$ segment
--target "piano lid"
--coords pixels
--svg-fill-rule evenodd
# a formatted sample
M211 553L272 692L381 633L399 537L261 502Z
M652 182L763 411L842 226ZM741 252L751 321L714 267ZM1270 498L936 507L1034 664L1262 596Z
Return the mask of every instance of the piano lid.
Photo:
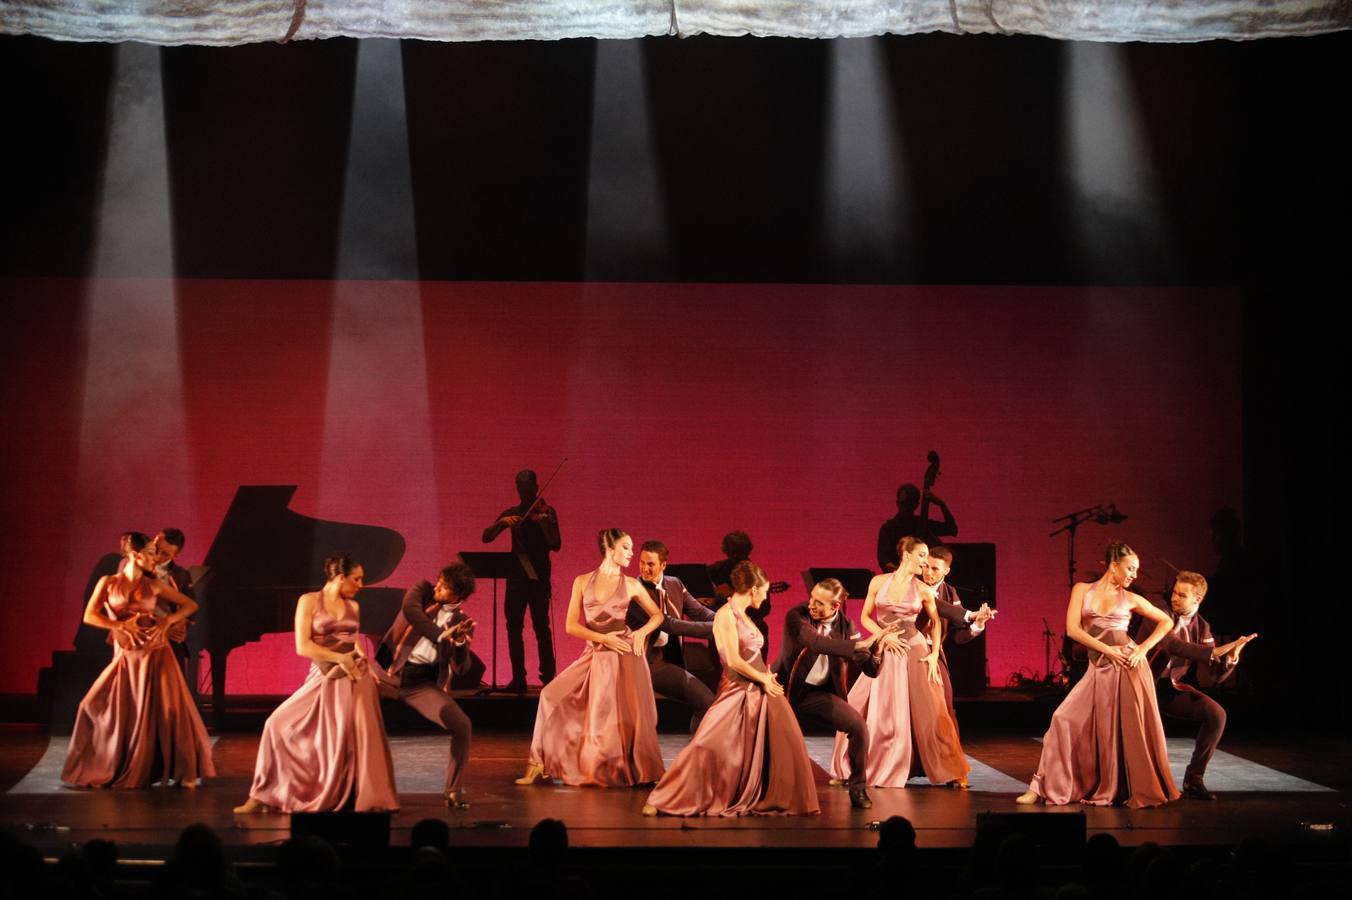
M348 552L363 565L367 585L377 583L393 574L405 551L405 541L399 532L379 526L341 523L312 518L289 510L289 504L297 489L297 485L241 485L238 490L204 559L216 586L236 585L260 588L270 586L305 587L316 588L323 584L323 561L335 552Z

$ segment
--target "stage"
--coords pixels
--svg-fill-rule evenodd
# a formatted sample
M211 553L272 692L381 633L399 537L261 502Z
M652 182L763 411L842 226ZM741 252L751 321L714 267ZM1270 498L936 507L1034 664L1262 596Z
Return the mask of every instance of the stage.
M963 741L972 769L970 791L912 783L905 789L872 789L873 809L852 810L845 789L829 787L823 766L832 742L825 734L806 737L816 771L822 815L796 818L688 819L641 816L646 790L598 790L541 783L527 788L512 783L524 768L529 742L528 732L479 729L466 782L472 807L451 812L439 803L448 739L430 728L400 728L390 735L402 807L392 818L390 844L406 845L412 825L427 817L443 818L452 827L451 847L493 852L525 846L530 827L545 816L566 822L572 847L617 851L670 848L710 851L752 848L865 850L876 845L875 823L896 814L913 822L921 850L970 848L984 813L1009 813L1026 816L1086 815L1087 833L1109 832L1125 847L1150 841L1177 847L1219 847L1252 835L1301 846L1330 837L1317 826L1336 823L1342 836L1352 778L1344 767L1350 747L1342 741L1292 741L1238 737L1224 742L1208 772L1208 784L1220 797L1215 803L1183 800L1158 808L1018 807L1013 801L1035 769L1040 747L1037 734L1006 729L964 730ZM238 860L265 860L290 833L289 817L282 815L236 817L231 809L245 799L255 759L258 731L231 731L214 737L217 776L195 791L164 787L128 792L68 790L58 784L67 738L32 726L5 726L0 741L0 827L11 829L52 857L95 837L116 841L123 859L163 860L183 827L198 821L217 828ZM1168 748L1177 781L1193 745L1186 732L1172 731ZM688 738L681 733L663 733L660 741L668 763Z

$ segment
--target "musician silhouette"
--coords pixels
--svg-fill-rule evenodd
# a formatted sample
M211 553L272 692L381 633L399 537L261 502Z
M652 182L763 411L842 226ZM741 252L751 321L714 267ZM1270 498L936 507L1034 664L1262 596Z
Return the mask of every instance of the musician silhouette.
M928 503L941 511L943 518L941 522L930 519L927 514L924 522L916 512L922 496L920 489L910 482L898 486L896 494L897 515L886 521L879 527L877 547L877 559L882 572L894 571L900 563L896 545L903 538L909 536L916 537L928 545L938 544L941 537L955 537L958 533L958 524L946 503L931 491L927 492Z
M525 613L529 610L537 642L542 686L554 678L556 667L550 621L551 577L550 553L561 549L561 535L556 511L540 497L536 472L526 469L516 474L515 483L520 503L503 511L483 533L482 543L491 543L505 529L511 530L511 550L521 561L525 575L507 579L504 607L509 652L513 678L506 688L509 692L524 693L526 689L526 673L524 643Z

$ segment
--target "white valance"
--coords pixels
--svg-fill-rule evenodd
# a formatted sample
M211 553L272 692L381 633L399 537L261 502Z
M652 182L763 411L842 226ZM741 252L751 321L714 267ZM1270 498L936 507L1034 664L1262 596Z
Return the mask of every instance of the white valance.
M0 0L0 32L81 41L137 41L160 44L230 45L296 39L381 37L455 41L633 37L702 34L831 38L930 32L1030 34L1069 40L1181 42L1311 35L1352 28L1352 0L890 0L595 0L591 2L556 0Z

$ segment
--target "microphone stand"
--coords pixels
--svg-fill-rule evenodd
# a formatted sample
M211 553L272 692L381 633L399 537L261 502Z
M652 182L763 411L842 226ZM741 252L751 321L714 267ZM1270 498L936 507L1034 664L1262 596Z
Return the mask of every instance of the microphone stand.
M1056 636L1055 632L1051 630L1047 620L1043 616L1044 632L1043 630L1044 650L1044 684L1051 684L1053 681L1053 676L1051 668L1052 643Z
M1079 526L1091 520L1099 524L1119 523L1128 517L1117 512L1115 503L1097 505L1064 515L1053 520L1053 524L1065 522L1061 527L1050 533L1048 537L1053 537L1063 532L1067 533L1068 573L1068 587L1073 589L1076 582L1075 536Z
M1099 524L1116 524L1128 518L1117 511L1115 503L1096 505L1064 515L1053 520L1053 524L1064 522L1061 526L1049 534L1049 538L1065 532L1067 536L1067 554L1068 588L1072 590L1076 583L1077 564L1075 557L1075 540L1078 527L1086 522L1093 521ZM1051 649L1050 645L1054 635L1044 617L1044 647L1047 683L1051 683L1052 677L1050 666Z

